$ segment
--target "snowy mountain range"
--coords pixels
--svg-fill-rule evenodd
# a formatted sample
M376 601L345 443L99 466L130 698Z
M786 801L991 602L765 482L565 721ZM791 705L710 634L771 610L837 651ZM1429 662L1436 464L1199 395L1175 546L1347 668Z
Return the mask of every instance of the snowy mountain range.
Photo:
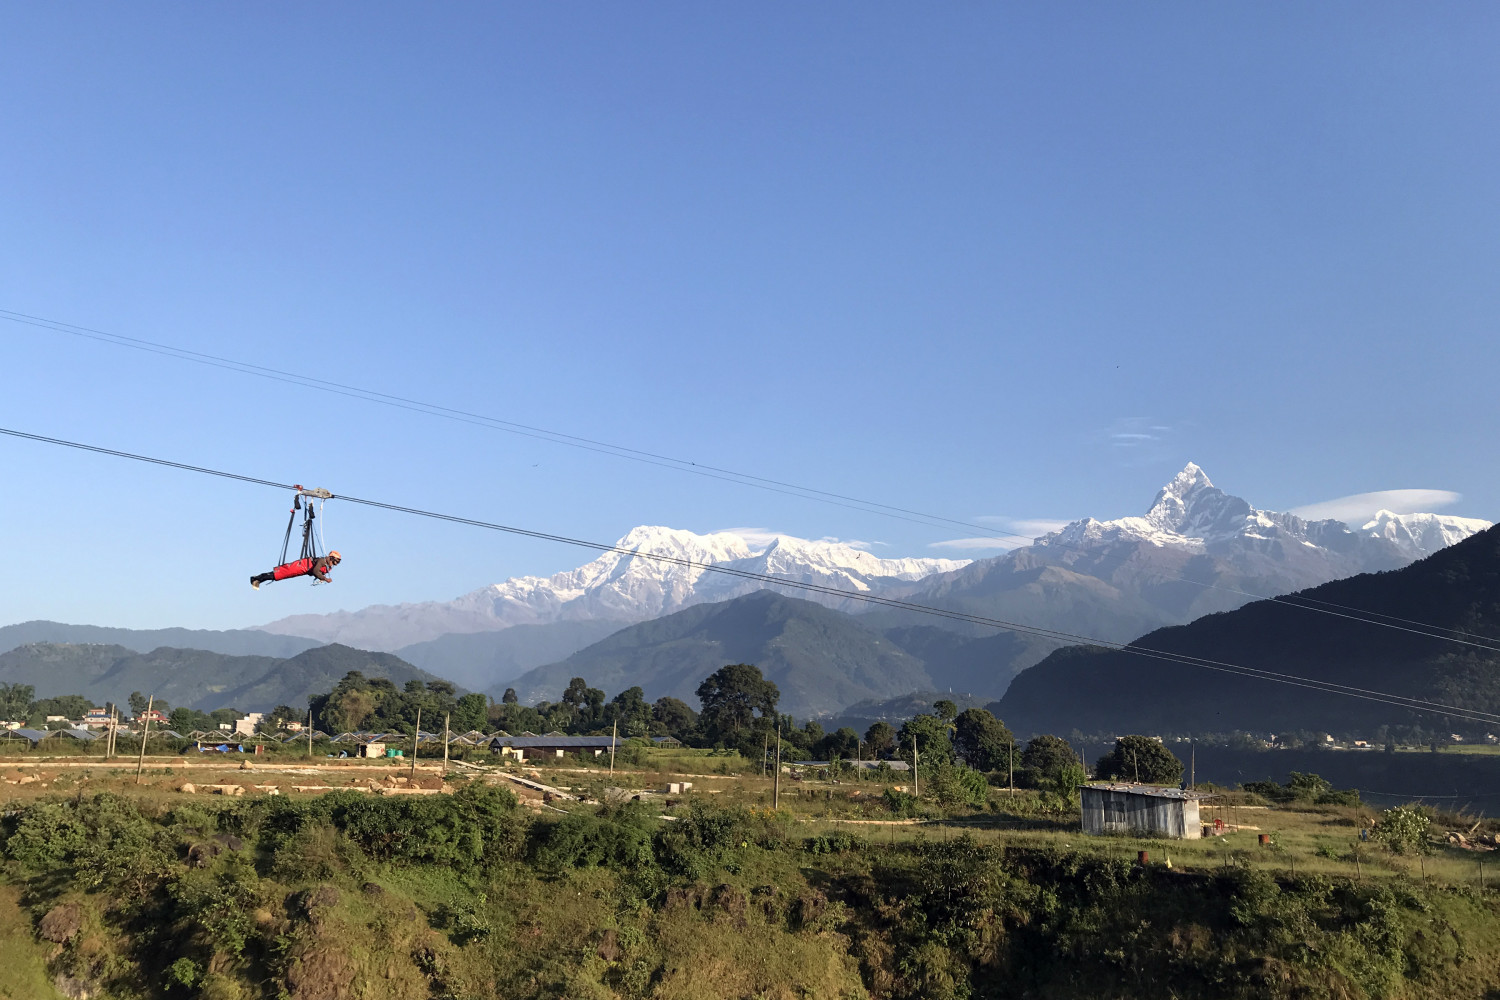
M1292 514L1261 510L1215 486L1201 468L1191 462L1159 491L1146 514L1105 521L1085 518L1035 540L1032 545L918 582L900 595L909 600L1114 641L1127 641L1158 627L1185 623L1205 614L1231 610L1257 598L1275 596L1359 574L1400 568L1489 527L1487 521L1432 514L1395 514L1387 510L1357 529L1337 520L1306 520ZM915 615L875 612L886 624L933 624ZM1027 667L1049 648L1045 642L1013 667Z
M1360 573L1397 569L1489 527L1488 521L1427 513L1397 514L1383 510L1357 530L1333 519L1309 521L1292 514L1257 509L1245 500L1217 488L1198 465L1190 463L1160 490L1146 515L1103 521L1086 518L1036 540L1030 551L1032 556L1115 581L1129 579L1132 570L1152 575L1152 550L1167 550L1180 557L1203 557L1224 564L1218 572L1241 577L1255 596L1270 596ZM1189 572L1189 578L1207 586L1201 559L1197 576Z
M859 593L876 594L1113 641L1128 641L1154 629L1365 572L1397 569L1489 527L1486 521L1440 515L1381 512L1361 527L1264 510L1217 488L1200 467L1190 463L1157 493L1146 514L1102 521L1087 517L1001 556L973 562L939 559L883 559L847 544L778 535L768 539L731 532L698 533L648 525L630 531L613 550L580 567L548 577L518 577L468 593L452 601L369 607L359 611L289 617L260 627L262 631L389 652L472 688L485 689L560 660L604 640L611 632L707 603L725 602L767 588L766 584L705 569L705 565L742 570ZM998 697L1015 673L1039 661L1061 643L911 612L876 609L864 603L784 588L783 593L857 616L860 625L919 657L933 681ZM666 563L639 555L647 552L683 561Z
M767 585L704 568L711 565L860 593L879 592L966 566L966 560L923 558L882 559L851 545L778 535L765 542L727 531L704 534L658 526L636 527L616 543L617 548L576 569L545 577L518 577L468 593L452 601L369 607L356 612L292 616L260 627L265 631L382 650L396 650L447 634L491 632L516 626L583 621L615 621L623 625L659 617L696 604L727 600L762 589ZM841 610L859 602L821 596L790 588L786 592ZM664 562L636 554L651 553L684 561Z

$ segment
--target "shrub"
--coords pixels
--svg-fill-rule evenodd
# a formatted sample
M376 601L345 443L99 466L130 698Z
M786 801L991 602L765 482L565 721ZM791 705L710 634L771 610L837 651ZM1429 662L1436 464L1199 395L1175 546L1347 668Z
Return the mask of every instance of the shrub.
M1429 817L1415 806L1398 806L1384 811L1374 828L1373 836L1394 852L1400 854L1410 851L1424 851L1430 823Z

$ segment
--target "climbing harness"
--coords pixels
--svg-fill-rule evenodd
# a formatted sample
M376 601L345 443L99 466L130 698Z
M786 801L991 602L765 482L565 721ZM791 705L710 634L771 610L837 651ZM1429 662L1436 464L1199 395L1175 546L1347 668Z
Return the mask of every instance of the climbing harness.
M325 502L334 496L329 490L318 488L304 488L299 484L294 487L297 491L294 497L280 557L276 565L287 564L290 542L293 530L297 525L299 510L302 514L301 547L299 559L317 559L321 554L322 533L316 525Z

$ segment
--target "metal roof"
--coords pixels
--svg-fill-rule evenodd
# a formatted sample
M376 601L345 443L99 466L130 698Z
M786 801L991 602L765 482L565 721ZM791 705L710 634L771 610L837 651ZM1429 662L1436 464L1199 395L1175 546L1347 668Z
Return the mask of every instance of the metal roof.
M1084 790L1106 791L1160 798L1184 800L1198 800L1216 797L1215 794L1171 787L1123 782L1108 782L1104 783L1091 783L1078 786Z
M520 749L533 748L609 748L613 745L618 746L623 745L625 741L606 736L559 736L557 737L501 737L490 741L491 746L507 746Z

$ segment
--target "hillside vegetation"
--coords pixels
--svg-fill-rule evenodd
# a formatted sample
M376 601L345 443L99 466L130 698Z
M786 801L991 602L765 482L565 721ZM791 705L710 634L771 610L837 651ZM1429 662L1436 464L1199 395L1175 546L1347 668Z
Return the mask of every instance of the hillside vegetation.
M1285 601L1264 601L1143 636L1131 646L1180 653L1487 711L1500 712L1500 624L1500 528L1491 528L1400 570L1352 577L1295 594ZM1443 727L1442 732L1480 732L1471 723L1412 713L1383 703L1346 697L1093 647L1069 647L1016 677L995 710L1021 732L1157 732L1162 733L1307 730L1374 734L1382 728ZM1385 616L1480 637L1478 646L1445 641L1415 627L1396 629L1297 607L1298 602L1340 606L1356 616ZM1497 649L1481 648L1488 636Z
M439 679L390 654L363 651L336 644L309 649L287 659L261 656L232 656L195 649L162 648L140 654L122 646L34 643L0 654L0 683L29 685L46 694L79 694L91 701L124 703L131 691L150 691L169 703L209 711L231 705L247 711L267 711L279 704L305 704L311 695L329 690L351 670L403 684L410 680L435 681Z
M0 832L6 877L19 892L21 926L0 927L0 948L15 959L12 997L47 996L42 970L73 996L339 999L347 997L668 998L1118 998L1170 995L1183 998L1487 997L1500 957L1496 901L1470 890L1388 879L1359 881L1322 875L1284 877L1239 867L1188 874L1060 849L981 844L967 837L876 846L844 832L799 837L784 814L692 804L668 824L640 804L540 817L518 808L510 793L476 783L448 796L385 798L342 792L300 802L274 797L220 804L128 798L107 792L38 802L7 817Z

